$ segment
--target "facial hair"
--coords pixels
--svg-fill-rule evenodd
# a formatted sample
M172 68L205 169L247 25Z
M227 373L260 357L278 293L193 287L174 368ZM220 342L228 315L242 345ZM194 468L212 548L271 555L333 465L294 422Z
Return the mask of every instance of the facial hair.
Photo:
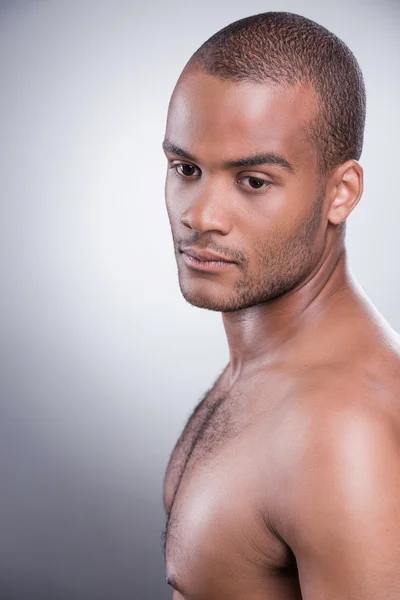
M316 197L307 216L303 220L292 235L288 237L282 228L275 231L266 239L261 241L255 249L255 259L256 269L250 272L248 260L243 252L233 251L227 259L240 260L237 266L242 272L242 276L236 281L228 295L224 298L217 298L206 292L207 285L204 286L204 291L193 291L192 286L185 286L185 280L179 273L179 284L182 294L187 302L197 307L220 312L231 312L249 308L256 305L266 303L287 293L299 285L311 272L319 256L315 247L315 241L320 227L324 196L322 190ZM218 246L210 244L206 247L218 252Z

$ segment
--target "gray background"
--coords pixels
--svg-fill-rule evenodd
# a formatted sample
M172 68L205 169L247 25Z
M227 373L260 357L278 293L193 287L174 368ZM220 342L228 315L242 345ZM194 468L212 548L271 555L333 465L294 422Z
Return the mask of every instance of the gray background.
M351 46L364 71L368 94L368 113L364 151L361 162L365 169L365 195L348 221L347 244L353 273L394 329L400 330L398 263L399 250L398 221L400 216L398 186L400 3L394 1L352 2L237 1L169 2L31 0L0 2L0 204L1 284L0 307L1 344L0 493L0 600L114 600L171 598L170 588L165 585L160 535L164 525L161 485L168 456L189 412L229 358L220 315L190 307L180 296L163 195L166 162L161 150L168 99L179 73L194 50L215 31L233 20L267 10L296 11L327 26Z

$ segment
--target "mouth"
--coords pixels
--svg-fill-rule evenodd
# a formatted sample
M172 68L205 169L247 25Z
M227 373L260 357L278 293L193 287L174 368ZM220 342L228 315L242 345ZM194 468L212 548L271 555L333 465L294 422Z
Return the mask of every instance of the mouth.
M196 270L212 272L225 270L232 269L237 263L230 261L223 260L219 259L218 260L202 259L192 255L193 253L189 254L188 252L182 251L181 252L184 261L187 266Z

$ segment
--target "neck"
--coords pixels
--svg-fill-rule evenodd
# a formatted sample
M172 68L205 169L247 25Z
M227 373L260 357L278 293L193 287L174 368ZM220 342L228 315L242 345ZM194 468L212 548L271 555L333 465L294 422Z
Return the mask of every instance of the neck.
M358 286L348 269L346 249L342 247L334 252L327 251L308 278L293 290L268 302L238 311L223 313L223 321L228 341L230 360L230 380L232 384L248 368L283 360L289 356L301 355L305 347L313 349L314 343L307 344L307 340L315 339L317 329L326 323L328 316L343 310L343 306L357 303L359 296Z

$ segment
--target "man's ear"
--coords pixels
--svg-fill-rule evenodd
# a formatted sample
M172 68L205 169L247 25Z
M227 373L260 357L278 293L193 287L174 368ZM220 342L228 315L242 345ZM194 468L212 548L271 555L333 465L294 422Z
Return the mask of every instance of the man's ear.
M345 220L355 207L360 199L363 192L363 170L360 164L355 160L351 159L340 165L334 169L330 176L328 186L328 193L330 197L330 203L327 217L330 222L337 225Z

